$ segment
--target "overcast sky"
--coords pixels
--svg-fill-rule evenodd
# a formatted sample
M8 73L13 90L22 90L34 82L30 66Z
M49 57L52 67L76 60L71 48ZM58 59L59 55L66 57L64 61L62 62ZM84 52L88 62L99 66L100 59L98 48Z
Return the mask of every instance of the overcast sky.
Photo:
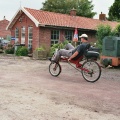
M42 2L45 2L45 0L0 0L0 20L2 20L5 15L6 19L10 21L13 17L20 7L20 4L22 7L26 7L36 9L40 9L42 6ZM107 15L108 14L108 10L110 6L114 3L114 0L91 0L93 1L94 9L93 11L98 13L97 14L94 18L98 19L100 13L102 12Z

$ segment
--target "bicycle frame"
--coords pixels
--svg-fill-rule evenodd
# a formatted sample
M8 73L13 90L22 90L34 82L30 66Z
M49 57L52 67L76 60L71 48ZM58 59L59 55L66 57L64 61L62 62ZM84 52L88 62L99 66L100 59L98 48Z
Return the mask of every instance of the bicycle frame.
M83 64L79 63L82 61L83 57L84 56L80 56L78 59L74 60L70 60L69 62L75 64L76 66L76 68L78 68L82 71L91 72L89 70L82 67ZM61 57L60 61L68 62L68 58Z
M101 74L101 69L100 65L95 61L98 59L87 59L85 56L85 59L84 59L84 56L80 56L78 59L74 60L75 59L68 61L68 58L64 57L61 57L59 62L53 62L50 63L49 67L49 71L52 76L56 77L61 73L62 69L61 64L60 66L60 62L59 64L60 61L66 62L68 63L77 70L81 72L84 79L89 82L93 82L92 83L96 81L100 78ZM73 65L69 63L73 63L75 66L72 66ZM84 62L83 60L83 59L85 60L85 61ZM83 64L82 62L81 64L82 60L83 61Z

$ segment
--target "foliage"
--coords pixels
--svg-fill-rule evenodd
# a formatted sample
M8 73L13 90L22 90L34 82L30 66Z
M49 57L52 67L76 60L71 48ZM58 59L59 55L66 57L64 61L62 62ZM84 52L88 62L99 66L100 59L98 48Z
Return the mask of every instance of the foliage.
M103 26L105 25L99 25L97 28L97 35L96 33L97 42L96 46L102 50L103 38L106 36L115 36L116 34L116 30L112 30L112 29L109 25Z
M70 10L74 8L75 10L76 8L77 14L76 12L77 16L82 16L86 17L93 18L96 13L97 12L93 12L94 5L92 5L92 1L88 0L76 0L78 1L72 0L46 0L43 4L43 8L41 10L49 11L54 12L66 14L69 14Z
M65 48L65 46L68 42L69 44L68 40L64 40L63 42L55 44L50 48L50 56L52 56L56 50L57 49L61 49Z
M42 46L38 48L36 48L36 51L45 51L45 48Z
M116 31L119 37L120 37L120 24L118 24L116 28Z
M35 49L33 53L34 54L34 58L41 59L46 58L49 54L49 48L45 45L41 45L40 47Z
M28 54L28 49L26 47L22 46L18 46L18 47L16 51L16 56L27 56Z
M4 49L5 53L8 54L14 54L14 46L12 44L8 44Z
M108 15L109 15L109 18L108 19L112 21L114 21L112 20L116 21L120 20L120 0L115 0L112 6L110 7Z
M5 53L8 54L14 54L14 47L10 48L9 48L5 50Z

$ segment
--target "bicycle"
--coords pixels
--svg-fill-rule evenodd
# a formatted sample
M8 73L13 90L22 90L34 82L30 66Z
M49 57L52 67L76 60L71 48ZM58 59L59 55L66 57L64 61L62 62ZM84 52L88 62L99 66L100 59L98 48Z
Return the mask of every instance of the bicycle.
M76 60L72 59L73 60L68 61L68 58L64 57L61 57L59 62L52 62L52 60L49 66L49 71L52 76L57 77L62 72L62 68L60 64L60 61L63 61L68 63L77 70L81 72L83 77L87 82L91 82L91 83L95 82L100 78L101 74L101 67L97 62L97 58L99 57L99 53L94 51L86 51L86 53L82 56L81 56L77 59ZM71 64L75 64L76 67L75 67ZM84 63L81 63L82 62Z

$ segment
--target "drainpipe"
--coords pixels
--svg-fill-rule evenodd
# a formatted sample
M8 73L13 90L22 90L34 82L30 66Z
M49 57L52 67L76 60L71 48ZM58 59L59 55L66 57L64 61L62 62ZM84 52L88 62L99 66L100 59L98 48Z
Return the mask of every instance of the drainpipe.
M40 26L39 28L39 48L40 46Z

